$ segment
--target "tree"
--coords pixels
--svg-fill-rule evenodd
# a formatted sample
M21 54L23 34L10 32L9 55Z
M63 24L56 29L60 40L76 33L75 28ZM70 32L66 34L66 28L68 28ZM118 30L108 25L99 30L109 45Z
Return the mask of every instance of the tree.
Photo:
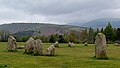
M98 27L94 32L94 40L96 36L96 35L100 32Z
M86 28L84 31L83 29L81 33L80 34L80 40L82 43L86 42L88 38L88 33Z
M70 42L74 42L75 38L76 40L75 33L71 31L69 35L69 40Z
M94 41L94 29L90 27L89 29L88 38L88 43L93 43Z
M6 42L8 39L8 37L12 34L8 31L3 30L1 31L0 32L0 41Z
M31 36L25 36L21 37L22 42L26 42L30 37Z
M64 41L63 35L59 35L59 39L58 42L61 43L65 43L65 39Z
M66 32L63 36L65 44L66 43L68 43L70 41L69 36Z
M113 41L114 39L114 35L112 26L110 22L109 22L104 31L105 36L106 34L107 41Z
M38 39L42 40L43 43L49 42L48 37L43 35L41 36L34 36L34 39Z
M103 33L104 33L104 29L102 27L100 32Z
M113 30L114 37L113 35L113 37L114 42L117 38L116 33L117 33L117 29L115 27Z
M120 40L120 28L117 28L116 35L116 40Z
M98 27L96 32L99 33L100 31Z
M49 39L49 42L54 43L57 41L58 41L59 35L57 34L52 34Z

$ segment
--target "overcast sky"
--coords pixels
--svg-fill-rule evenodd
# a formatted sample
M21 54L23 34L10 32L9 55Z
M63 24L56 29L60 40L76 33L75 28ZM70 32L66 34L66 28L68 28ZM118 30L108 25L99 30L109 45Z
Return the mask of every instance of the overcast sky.
M120 0L0 0L0 24L14 22L37 22L48 23L52 23L57 24L55 23L62 24L69 23L73 22L82 23L95 19L100 18L120 18Z

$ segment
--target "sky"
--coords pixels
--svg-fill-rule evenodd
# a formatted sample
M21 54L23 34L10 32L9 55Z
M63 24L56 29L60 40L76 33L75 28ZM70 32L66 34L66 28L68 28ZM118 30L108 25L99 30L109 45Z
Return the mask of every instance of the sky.
M120 0L0 0L0 24L15 23L23 22L43 23L61 24L72 23L84 23L95 19L102 18L120 18Z

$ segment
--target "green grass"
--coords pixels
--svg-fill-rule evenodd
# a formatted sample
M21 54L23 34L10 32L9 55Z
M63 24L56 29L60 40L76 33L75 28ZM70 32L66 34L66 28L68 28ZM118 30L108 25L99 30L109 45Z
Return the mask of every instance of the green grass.
M60 44L60 48L56 48L56 55L54 56L36 56L25 54L23 54L24 50L25 49L19 49L18 52L8 52L6 49L6 47L7 43L5 42L0 42L0 68L120 68L120 48L119 46L115 46L111 45L107 47L107 51L109 59L107 60L98 60L93 58L94 56L94 45L84 46L82 45L84 44L76 44L76 47L72 48L70 48L66 45L68 44ZM45 49L51 45L53 43L44 43L43 48L45 53ZM18 45L24 45L24 42L18 42Z

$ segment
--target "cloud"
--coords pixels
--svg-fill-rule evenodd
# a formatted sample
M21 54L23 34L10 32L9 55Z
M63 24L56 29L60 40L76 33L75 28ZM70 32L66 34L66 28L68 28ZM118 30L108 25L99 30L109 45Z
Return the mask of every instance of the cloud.
M42 22L47 23L45 22L52 23L57 23L61 24L74 22L78 22L82 23L85 22L98 18L111 17L115 17L119 18L120 16L120 12L119 14L120 8L120 1L118 0L86 0L11 0L0 0L0 22L14 22L18 21L31 22Z

